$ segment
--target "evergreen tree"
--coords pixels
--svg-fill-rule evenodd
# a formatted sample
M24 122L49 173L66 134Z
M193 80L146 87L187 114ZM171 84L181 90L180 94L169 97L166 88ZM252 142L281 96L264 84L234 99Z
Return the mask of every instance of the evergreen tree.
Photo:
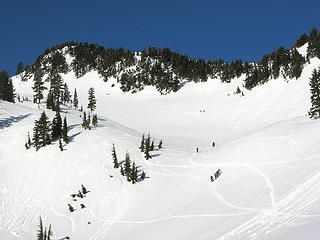
M43 77L43 75L41 71L36 71L34 74L33 86L32 88L34 92L33 99L34 103L37 103L39 108L40 101L43 99L43 92L46 88L47 89L44 85L44 83L42 79Z
M78 109L79 100L78 99L76 88L75 88L74 92L73 101L73 105L75 109Z
M8 101L9 102L14 102L14 99L15 97L13 85L11 79L9 79L8 73L7 71L3 71L1 72L0 73L0 100Z
M67 120L65 116L64 118L62 130L62 134L63 140L65 143L68 143L68 134L67 136L68 131Z
M98 122L98 119L97 114L93 114L92 121L92 125L96 127Z
M24 71L24 64L20 61L17 66L16 73L16 75L18 75Z
M117 157L114 143L113 142L112 151L112 156L114 167L114 168L118 168L119 166L119 165Z
M67 84L65 83L63 86L63 92L62 101L64 104L65 105L70 102L71 95L68 88Z
M51 240L52 235L53 237L52 227L51 229L51 225L50 223L47 235L47 239L45 240Z
M70 212L74 212L76 210L69 204L68 203L69 210Z
M163 146L163 141L161 139L158 145L158 149L162 149L163 148L162 144Z
M144 180L146 175L145 174L144 170L141 174L140 179L143 180Z
M51 140L50 139L50 133L49 135L50 129L50 123L44 111L43 112L38 120L35 121L35 125L33 131L34 131L33 138L33 142L36 149L37 150L42 147L46 145L50 144Z
M139 148L141 152L144 152L145 148L145 137L143 133L141 143Z
M82 127L85 129L89 129L90 131L90 121L89 123L90 119L87 119L86 114L86 112L83 113L83 118Z
M296 47L298 48L302 46L306 43L308 42L309 38L307 34L302 34L298 40L296 41L295 46Z
M146 160L148 160L152 158L150 154L151 147L150 140L151 142L150 134L151 133L149 133L147 138L145 142L145 147L144 151Z
M37 240L45 240L44 237L44 230L42 220L40 216L40 222L38 226L39 226L38 232L37 235Z
M57 140L57 139L61 138L62 134L62 121L61 116L59 111L56 111L56 114L52 121L51 133L51 137L53 140Z
M92 113L93 109L94 111L96 107L96 99L94 93L94 88L91 87L88 92L88 107Z
M63 151L63 147L61 139L59 139L59 147L60 151Z
M154 151L154 140L152 140L150 147L150 151Z
M47 106L48 108L53 110L54 111L60 111L60 105L62 101L63 92L62 89L62 79L60 75L58 74L56 74L52 76L50 83L50 89L48 95Z
M131 172L131 164L130 157L129 153L126 153L125 161L124 166L124 171L126 178L127 176L127 181L130 182L131 180L131 176L130 178Z
M131 170L131 178L132 184L135 184L137 182L138 178L138 170L135 164L135 162L133 162Z
M122 176L125 176L125 173L123 168L121 164L120 168L120 172Z
M310 110L309 113L310 118L315 119L320 118L320 68L317 72L317 70L314 70L311 78L310 79L311 101L311 105L312 105Z

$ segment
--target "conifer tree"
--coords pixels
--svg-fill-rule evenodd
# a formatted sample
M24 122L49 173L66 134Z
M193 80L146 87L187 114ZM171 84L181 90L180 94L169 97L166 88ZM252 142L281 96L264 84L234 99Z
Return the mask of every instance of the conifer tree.
M78 99L76 88L75 88L74 92L73 101L73 105L75 109L78 109L79 100Z
M59 139L59 147L60 151L63 151L63 147L61 139Z
M133 162L131 170L131 178L132 184L135 184L136 183L138 179L137 180L138 176L138 172L137 167L136 168L135 162Z
M51 229L51 225L50 223L47 235L47 239L45 240L51 240L52 235L53 237L52 227Z
M69 91L68 87L66 83L64 83L63 88L63 93L62 100L65 105L70 102L71 95Z
M62 134L63 140L65 143L68 143L68 134L67 136L68 131L67 120L65 116L64 118L62 130Z
M150 151L154 151L154 140L152 140L150 147Z
M118 168L119 166L118 160L117 157L114 143L113 142L112 151L112 155L114 166L114 168Z
M158 149L162 149L163 148L162 144L163 146L163 141L161 139L158 145Z
M38 226L39 226L38 232L37 235L37 240L45 240L44 237L44 232L43 225L41 217L40 218L40 222Z
M0 100L8 101L9 102L14 102L14 99L15 97L13 85L11 79L9 79L8 73L7 71L3 71L1 72L0 73Z
M93 114L92 121L92 125L96 127L98 122L98 119L97 114Z
M24 64L20 61L17 66L16 73L16 75L18 75L24 71Z
M310 110L309 113L310 118L315 119L320 118L320 70L314 70L311 78L310 78L311 104L312 105Z
M43 76L43 75L42 71L36 71L34 74L33 86L32 88L34 92L33 99L34 103L37 103L39 108L40 101L43 99L43 92L46 88L47 89L44 85L44 81L42 80Z
M85 129L89 129L90 131L90 122L89 121L91 120L87 119L85 110L83 114L83 118L82 127Z
M62 101L63 92L62 89L62 79L60 75L59 74L55 74L51 79L50 84L50 89L48 95L47 106L48 108L53 110L54 111L60 111L60 105Z
M150 154L150 150L151 146L150 142L151 138L150 137L150 133L149 133L147 138L145 142L145 147L144 151L146 160L150 160L148 159L152 158Z
M61 138L62 134L62 121L61 116L59 111L56 111L56 114L52 121L51 136L53 140L57 140L57 139Z
M33 131L34 131L33 138L33 142L36 149L37 150L42 147L46 145L50 144L51 140L50 139L50 133L49 135L50 129L50 123L44 111L43 111L39 119L35 121L35 125Z
M91 112L95 110L96 106L96 100L94 92L94 88L91 87L88 92L88 108L89 108Z
M125 176L125 173L123 168L121 164L120 168L120 172L122 176Z
M126 154L124 166L124 171L126 178L127 176L127 181L130 182L131 180L130 176L131 172L131 165L130 156L128 152Z
M140 179L143 180L144 180L146 175L145 174L144 170L141 174Z
M144 152L145 148L145 137L143 133L141 143L139 148L141 152Z

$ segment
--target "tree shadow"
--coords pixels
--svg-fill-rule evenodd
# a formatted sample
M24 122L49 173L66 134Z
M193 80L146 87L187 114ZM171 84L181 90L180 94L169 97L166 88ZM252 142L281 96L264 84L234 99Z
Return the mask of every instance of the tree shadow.
M155 153L157 154L152 154L151 156L152 158L161 156L161 154Z
M15 116L11 116L7 118L1 119L0 120L0 129L6 128L12 126L13 123L18 122L30 116L32 114L27 114L25 115L20 115L16 117Z
M82 131L80 131L68 137L69 141L69 142L73 142L75 137L82 133Z
M75 124L68 126L68 131L72 130L73 129L78 126L80 126L80 124Z

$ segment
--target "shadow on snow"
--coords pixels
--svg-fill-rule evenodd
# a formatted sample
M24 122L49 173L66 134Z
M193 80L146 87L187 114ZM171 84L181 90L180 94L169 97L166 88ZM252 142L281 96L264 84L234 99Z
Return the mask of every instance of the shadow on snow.
M0 129L12 126L13 123L18 122L30 116L32 114L27 114L25 115L13 116L7 117L9 118L0 119Z

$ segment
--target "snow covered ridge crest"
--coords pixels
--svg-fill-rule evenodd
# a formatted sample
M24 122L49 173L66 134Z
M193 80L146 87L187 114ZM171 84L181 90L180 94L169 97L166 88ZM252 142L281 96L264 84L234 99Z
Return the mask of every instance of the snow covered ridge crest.
M221 59L205 61L204 59L193 59L181 54L174 52L167 48L162 49L154 47L150 47L145 49L140 52L135 52L121 48L105 48L96 44L69 42L59 45L47 50L39 56L35 63L30 67L26 67L25 72L21 74L24 80L28 80L37 72L43 76L50 77L57 73L66 73L73 71L78 79L93 70L97 71L102 78L107 81L111 78L115 78L120 84L121 90L125 92L134 92L141 91L146 86L154 86L160 93L164 94L177 91L187 82L204 82L208 80L217 78L224 82L229 82L233 79L245 75L244 87L249 90L258 85L261 85L270 80L280 77L291 79L300 77L302 71L307 61L314 57L319 57L320 47L318 43L319 35L316 29L313 29L309 35L303 34L297 41L294 47L287 49L280 47L274 51L263 56L261 61L251 63L240 60L236 60L232 62L226 62Z

